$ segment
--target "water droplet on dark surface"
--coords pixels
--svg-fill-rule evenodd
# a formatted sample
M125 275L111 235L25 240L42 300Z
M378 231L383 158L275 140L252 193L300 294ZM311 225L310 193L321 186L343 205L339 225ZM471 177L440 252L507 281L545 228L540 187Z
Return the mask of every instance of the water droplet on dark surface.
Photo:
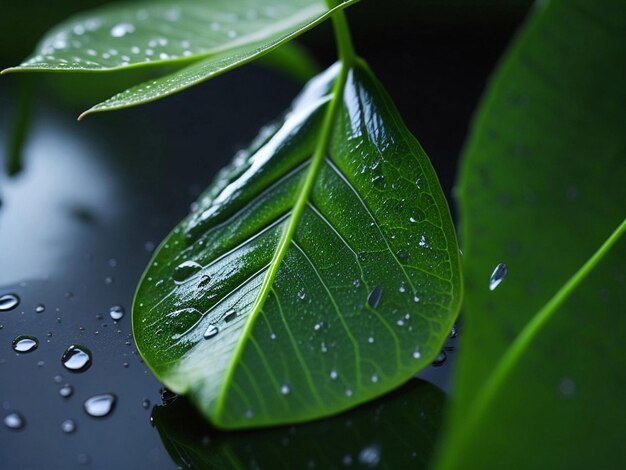
M20 302L20 298L15 294L10 293L0 296L0 311L4 312L5 311L9 311L14 309L18 306Z
M375 287L370 293L367 300L368 304L373 308L377 308L381 301L384 290L384 288L379 286L380 287Z
M300 300L304 300L306 296L306 293L304 288L301 288L298 292L298 297Z
M172 275L172 279L178 284L180 284L184 282L195 274L202 269L201 265L193 261L185 261L176 267Z
M110 308L110 316L113 320L117 321L121 319L122 319L125 314L125 311L123 307L119 305L115 305Z
M396 255L397 255L398 259L403 260L405 260L409 258L410 257L410 253L408 251L404 250L399 250Z
M493 291L503 281L507 275L508 271L507 265L503 263L499 263L495 268L490 277L489 282L489 290Z
M22 415L16 412L14 412L5 416L3 420L5 426L12 430L22 430L25 426L25 420Z
M65 368L73 372L84 372L92 365L92 355L89 349L81 345L71 345L63 354L61 360Z
M72 386L68 384L63 385L59 390L59 395L64 398L68 398L72 396L74 391Z
M38 339L32 336L20 335L15 338L12 343L12 347L14 351L22 353L26 353L31 352L37 349L39 343Z
M72 433L76 430L76 426L75 422L71 419L66 419L68 420L64 420L61 424L61 428L64 433L68 433L68 434Z
M289 394L291 390L288 384L283 384L280 388L280 393L283 395L287 395Z
M209 339L216 336L219 332L219 330L217 326L212 324L210 324L204 334L204 339Z
M449 334L449 338L453 339L457 337L458 335L458 327L455 325L454 324Z
M149 399L144 399L142 402L142 406L144 409L148 409L149 408L151 403Z
M108 393L104 394L96 395L88 399L84 403L84 409L87 414L93 417L105 417L112 412L116 402L116 396L113 394Z
M441 351L437 356L433 362L432 365L436 367L440 367L446 362L447 358L447 354L445 351Z
M370 445L361 450L358 457L359 462L363 465L369 468L376 467L380 463L381 457L381 451L379 446L375 445Z
M35 312L37 313L41 313L45 311L45 305L41 304L40 304L35 307Z

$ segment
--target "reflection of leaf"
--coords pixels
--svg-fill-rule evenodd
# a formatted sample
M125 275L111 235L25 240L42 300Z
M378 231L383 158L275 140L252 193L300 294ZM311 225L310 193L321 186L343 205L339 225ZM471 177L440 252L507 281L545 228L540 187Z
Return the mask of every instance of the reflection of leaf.
M19 66L11 68L5 71L64 71L97 72L169 64L187 66L174 73L130 89L92 108L91 112L121 108L152 101L182 90L253 60L271 51L321 22L334 12L351 4L357 0L341 0L330 10L324 0L272 0L261 5L255 0L213 0L209 2L198 0L166 0L110 5L78 15L56 27L43 38L32 57ZM307 61L299 57L302 66Z
M397 468L425 469L438 434L445 394L430 383L413 380L405 386L381 400L363 406L347 414L309 424L258 431L221 432L209 427L183 397L170 404L155 407L152 418L164 444L175 463L183 468L205 469L252 468L268 469L339 468L349 465L356 467Z
M626 420L626 407L621 399L626 383L622 343L626 330L626 318L620 313L626 303L626 281L623 267L626 253L623 241L591 262L587 270L578 271L626 216L626 60L626 3L618 1L553 0L540 5L504 61L492 83L479 114L465 154L460 179L460 195L466 284L466 325L457 377L449 443L443 449L444 468L482 468L496 462L499 468L624 468L624 453L618 456ZM508 263L509 275L493 293L488 290L489 274L499 261Z
M218 426L236 428L310 420L348 409L399 386L434 360L454 322L460 301L460 274L457 244L447 205L427 156L405 127L387 95L365 64L359 61L351 69L334 66L309 83L283 120L266 130L249 151L241 153L198 202L196 211L184 220L161 245L139 287L133 307L134 335L141 353L156 375L173 391L189 394L203 413Z

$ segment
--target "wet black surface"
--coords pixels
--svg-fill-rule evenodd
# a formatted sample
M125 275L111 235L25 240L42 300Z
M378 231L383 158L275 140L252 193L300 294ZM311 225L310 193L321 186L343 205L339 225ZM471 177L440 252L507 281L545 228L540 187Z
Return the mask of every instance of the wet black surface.
M130 306L134 289L155 245L185 215L195 196L210 182L216 171L256 134L261 125L280 114L301 86L264 69L246 67L182 94L151 105L109 115L98 115L76 125L77 109L53 104L41 96L25 152L25 170L15 178L0 177L0 294L15 292L22 300L16 309L0 313L0 408L3 417L15 410L25 417L26 426L17 432L0 425L0 467L9 469L132 468L176 468L150 419L152 406L160 403L160 385L141 361L131 339ZM408 124L430 154L447 192L451 190L457 158L471 113L485 80L515 26L509 23L497 31L436 30L423 35L408 28L394 37L373 39L370 33L357 29L355 41L399 107ZM70 344L85 344L93 353L93 365L83 374L64 369L60 357ZM117 405L110 416L98 419L85 415L83 401L100 392L117 394ZM455 352L449 351L445 366L430 368L420 376L447 391ZM9 118L8 104L14 82L0 83L0 140L5 141ZM32 353L18 354L11 349L12 339L21 334L37 336L40 346ZM108 309L116 304L125 307L126 315L116 323L110 318ZM73 418L78 428L69 435L62 431L61 422ZM66 382L74 387L73 397L61 398L58 391ZM323 45L316 46L321 58L328 57ZM398 49L390 52L384 41L392 41ZM42 313L35 312L38 304L46 305Z

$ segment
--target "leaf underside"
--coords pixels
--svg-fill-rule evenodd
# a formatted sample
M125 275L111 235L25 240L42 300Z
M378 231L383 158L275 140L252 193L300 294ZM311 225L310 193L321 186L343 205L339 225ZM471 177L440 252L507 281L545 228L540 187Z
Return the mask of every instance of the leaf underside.
M256 0L214 0L210 2L199 0L172 1L172 0L113 4L78 15L52 29L42 40L31 57L18 66L4 72L38 71L93 72L115 71L139 67L166 65L180 66L181 69L166 76L137 85L93 107L82 114L124 108L153 101L180 91L253 60L273 50L321 22L333 13L357 1L353 0L340 1L330 10L324 0L271 0L260 3Z
M518 335L626 217L626 126L626 4L616 1L553 0L537 8L495 75L480 109L463 160L459 185L464 260L466 325L456 379L455 402L450 421L450 436L441 453L446 468L483 468L496 461L503 468L622 468L625 460L617 455L626 420L626 409L621 398L626 382L622 348L626 325L622 311L625 304L626 280L623 270L625 242L619 242L555 312L511 367L471 432L464 426L504 354ZM489 275L499 262L507 263L509 275L495 291L489 292Z
M310 420L356 406L402 384L436 357L458 313L461 291L458 248L447 204L426 154L404 126L391 101L364 63L360 61L346 71L335 65L309 83L283 118L265 129L248 150L240 152L197 203L197 208L163 242L140 283L133 307L133 328L138 347L152 370L171 390L188 394L205 416L218 426L227 428L250 427Z

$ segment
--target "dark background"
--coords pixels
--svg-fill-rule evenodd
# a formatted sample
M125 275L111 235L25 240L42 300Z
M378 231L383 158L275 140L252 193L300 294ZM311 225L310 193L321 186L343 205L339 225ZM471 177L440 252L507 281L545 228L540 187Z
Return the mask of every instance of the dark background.
M161 402L158 383L138 357L130 335L130 306L134 289L154 247L187 212L191 202L238 149L246 145L264 123L281 114L302 86L276 73L251 64L160 102L111 114L94 115L77 125L75 118L86 106L106 97L116 78L100 86L93 96L58 75L9 76L0 78L0 160L7 160L6 146L19 81L29 77L33 86L35 109L24 155L24 170L14 178L0 175L0 295L10 292L20 295L21 303L17 309L0 313L0 411L3 416L17 410L27 419L25 429L15 432L0 425L0 467L5 468L176 468L150 421L151 407ZM451 1L435 2L365 0L348 11L357 51L367 60L396 103L407 124L429 154L454 210L451 194L458 158L473 112L493 68L526 13L528 2ZM2 7L5 13L0 22L0 68L13 65L26 56L46 29L71 13L103 2L74 0L53 2L14 2ZM323 67L335 60L331 26L326 23L301 38ZM74 343L87 345L94 353L93 366L85 373L73 374L63 368L59 359L67 346ZM119 397L112 416L99 420L86 416L81 405L91 395L110 391ZM439 368L431 367L419 376L450 392L450 378L455 352L450 350L448 363ZM41 342L37 351L19 355L11 350L11 341L19 334L35 335ZM126 308L128 314L116 325L108 316L109 308L118 303ZM61 431L61 422L69 417L77 422L77 431L68 436ZM73 384L76 393L65 401L57 393L63 383ZM38 304L46 305L43 313L34 312ZM151 404L146 410L141 404L147 398Z

